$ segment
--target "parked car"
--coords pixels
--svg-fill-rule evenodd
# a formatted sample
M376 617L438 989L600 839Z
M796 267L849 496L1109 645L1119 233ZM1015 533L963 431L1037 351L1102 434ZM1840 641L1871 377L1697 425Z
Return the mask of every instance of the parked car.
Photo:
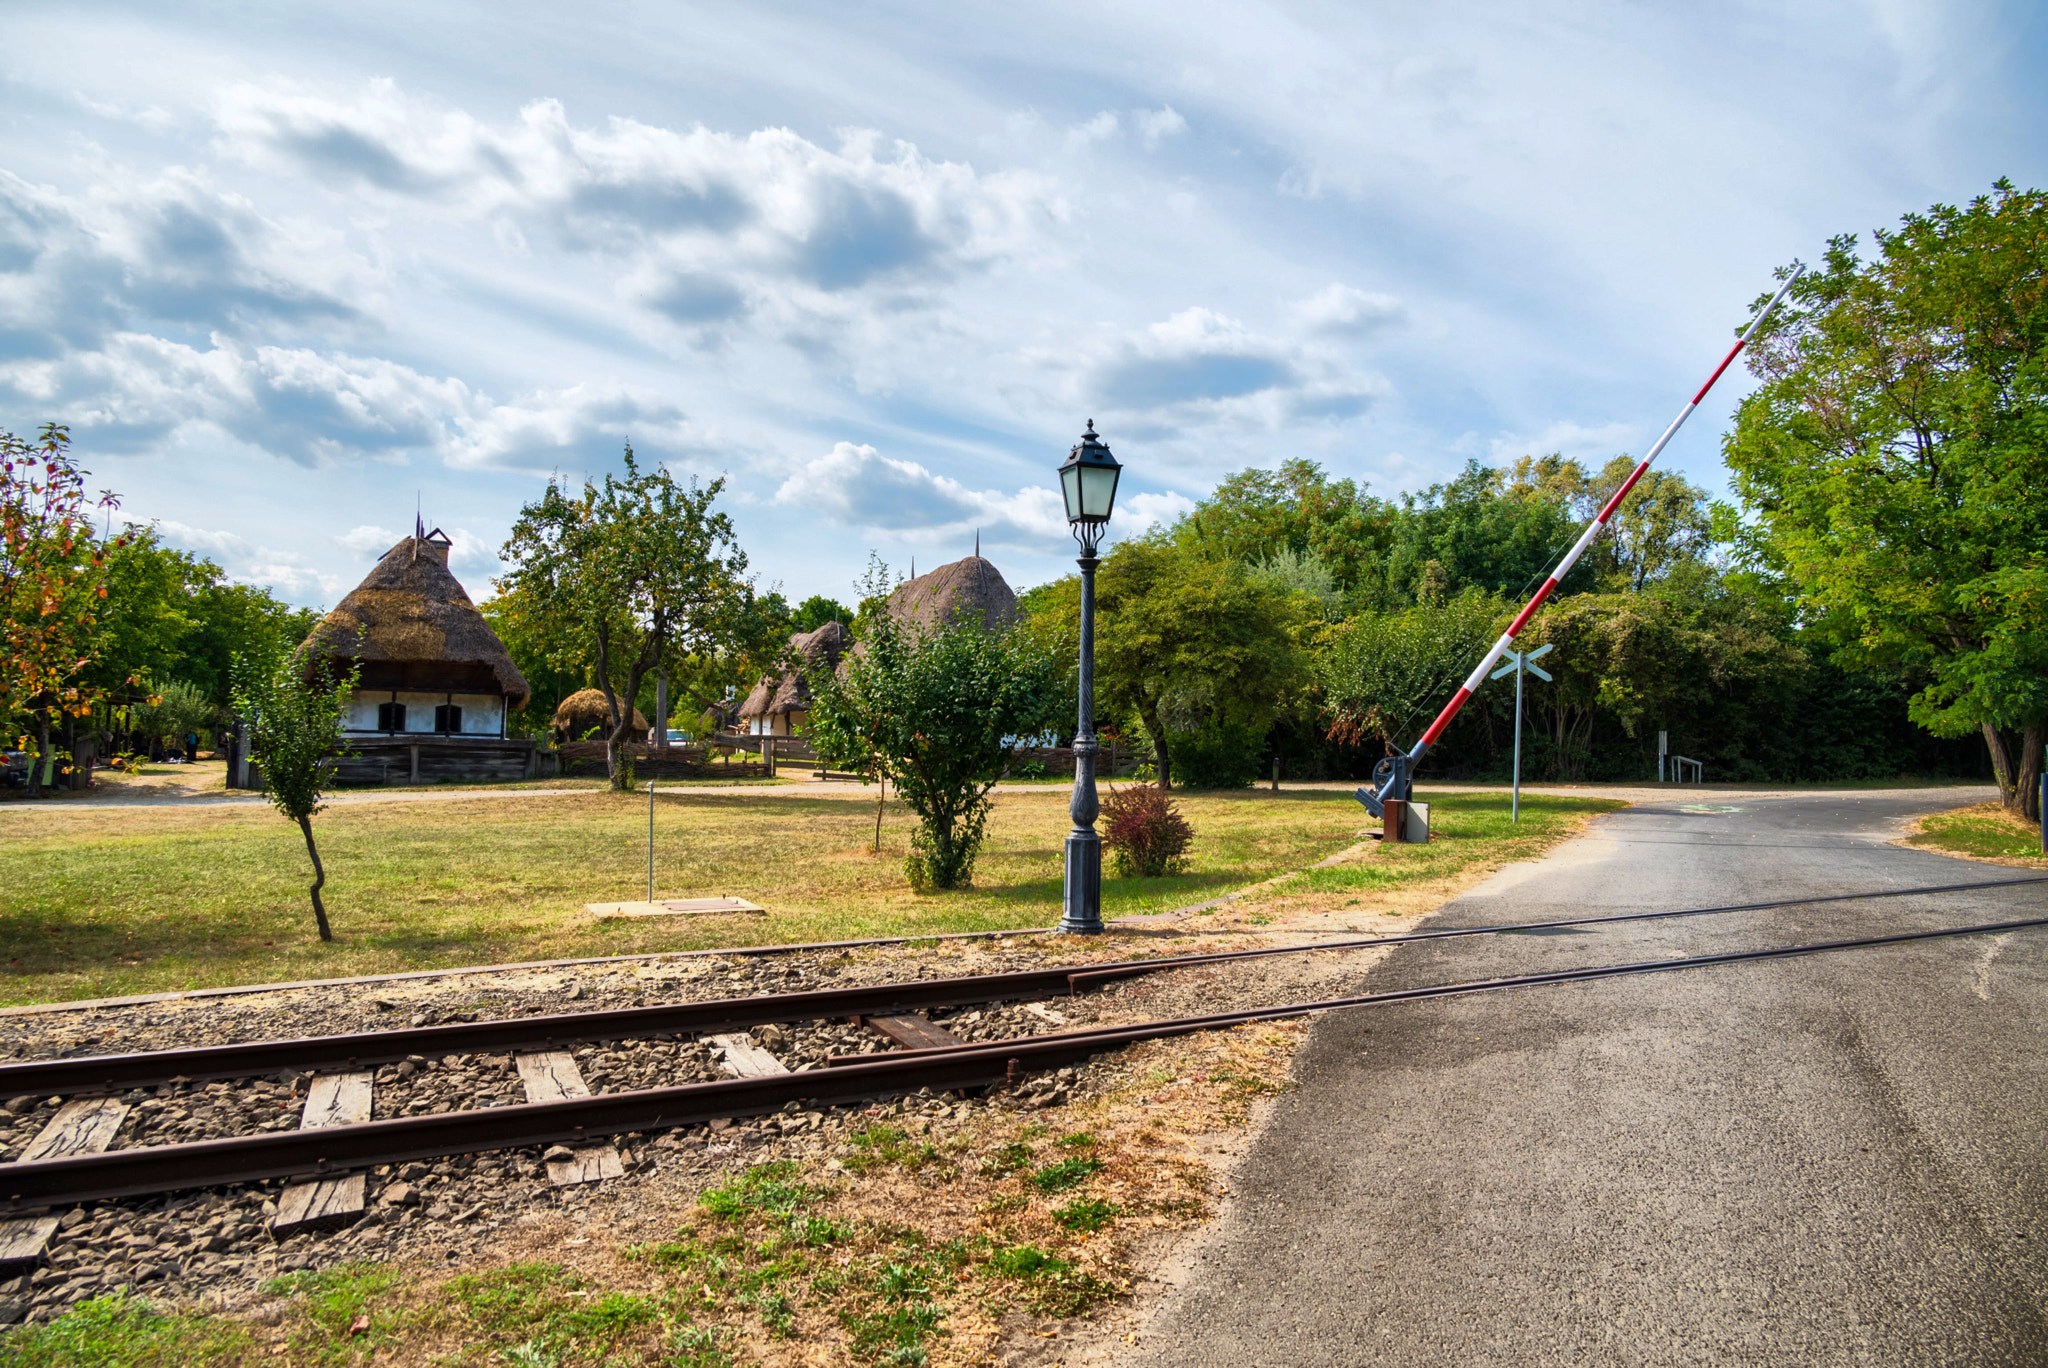
M0 787L26 787L29 777L31 754L19 751L0 752Z

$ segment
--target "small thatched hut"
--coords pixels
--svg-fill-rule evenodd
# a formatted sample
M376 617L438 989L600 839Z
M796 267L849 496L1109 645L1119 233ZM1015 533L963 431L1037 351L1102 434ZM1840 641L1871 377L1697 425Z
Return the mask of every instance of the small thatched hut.
M833 620L810 632L791 635L788 647L805 668L790 670L778 678L764 676L741 705L739 716L747 732L757 735L788 736L795 735L808 711L811 696L804 670L822 667L836 670L852 636L846 627Z
M610 729L610 715L603 693L597 688L586 688L565 698L553 714L552 725L556 741L561 742L581 740L594 728L600 729L597 739L604 739ZM650 727L643 714L636 708L632 711L632 728L644 734Z
M381 558L364 581L319 622L300 649L307 659L326 658L344 670L352 664L360 671L345 727L352 755L341 764L339 778L357 782L516 778L533 772L533 742L507 736L507 715L527 701L531 690L505 648L446 565L450 540L437 529L402 539Z
M1012 625L1017 616L1017 598L994 565L977 554L911 579L896 588L887 599L888 610L899 622L924 628L949 622L962 613L975 615L986 628Z

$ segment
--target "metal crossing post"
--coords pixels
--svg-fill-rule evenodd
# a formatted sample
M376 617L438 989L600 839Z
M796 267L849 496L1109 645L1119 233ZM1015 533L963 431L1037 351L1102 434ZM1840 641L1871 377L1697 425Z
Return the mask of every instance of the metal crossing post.
M1531 652L1507 651L1511 663L1493 672L1491 678L1498 679L1512 671L1516 676L1513 777L1511 812L1511 821L1518 823L1521 745L1524 681L1524 672L1532 673L1546 682L1553 682L1552 676L1531 662L1555 649L1553 644L1547 643Z

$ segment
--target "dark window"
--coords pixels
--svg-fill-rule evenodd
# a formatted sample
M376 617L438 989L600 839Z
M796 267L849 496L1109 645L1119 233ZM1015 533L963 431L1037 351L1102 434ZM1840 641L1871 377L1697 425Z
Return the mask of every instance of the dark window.
M377 730L385 732L404 732L406 725L406 705L394 702L387 702L378 704L378 717Z
M462 729L462 709L460 705L444 704L435 706L435 728L436 733L459 734Z

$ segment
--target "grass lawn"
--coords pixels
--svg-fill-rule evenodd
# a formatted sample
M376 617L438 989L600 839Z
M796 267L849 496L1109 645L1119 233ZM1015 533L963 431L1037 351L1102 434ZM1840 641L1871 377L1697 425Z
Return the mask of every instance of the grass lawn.
M2007 812L1999 803L1993 802L1961 808L1923 819L1919 830L1908 838L1909 844L1942 852L2027 867L2048 868L2048 860L2042 857L2039 825Z
M0 818L0 1002L17 1003L497 962L741 945L1048 926L1058 918L1066 789L1000 790L972 890L916 896L901 873L912 821L892 800L884 818L881 855L872 854L875 801L769 789L742 795L669 790L657 799L655 830L658 896L738 895L768 908L768 914L593 923L582 904L644 897L648 811L645 795L571 792L553 797L336 806L314 820L329 879L324 894L338 940L316 941L306 891L312 873L297 829L266 808L132 809L74 806ZM1190 871L1174 878L1104 881L1106 917L1184 907L1312 864L1356 843L1375 822L1342 791L1175 795L1198 835ZM1437 799L1435 844L1375 850L1368 860L1306 876L1303 891L1356 892L1433 880L1476 863L1529 857L1611 800L1525 797L1521 828L1508 827L1505 794L1462 794Z

